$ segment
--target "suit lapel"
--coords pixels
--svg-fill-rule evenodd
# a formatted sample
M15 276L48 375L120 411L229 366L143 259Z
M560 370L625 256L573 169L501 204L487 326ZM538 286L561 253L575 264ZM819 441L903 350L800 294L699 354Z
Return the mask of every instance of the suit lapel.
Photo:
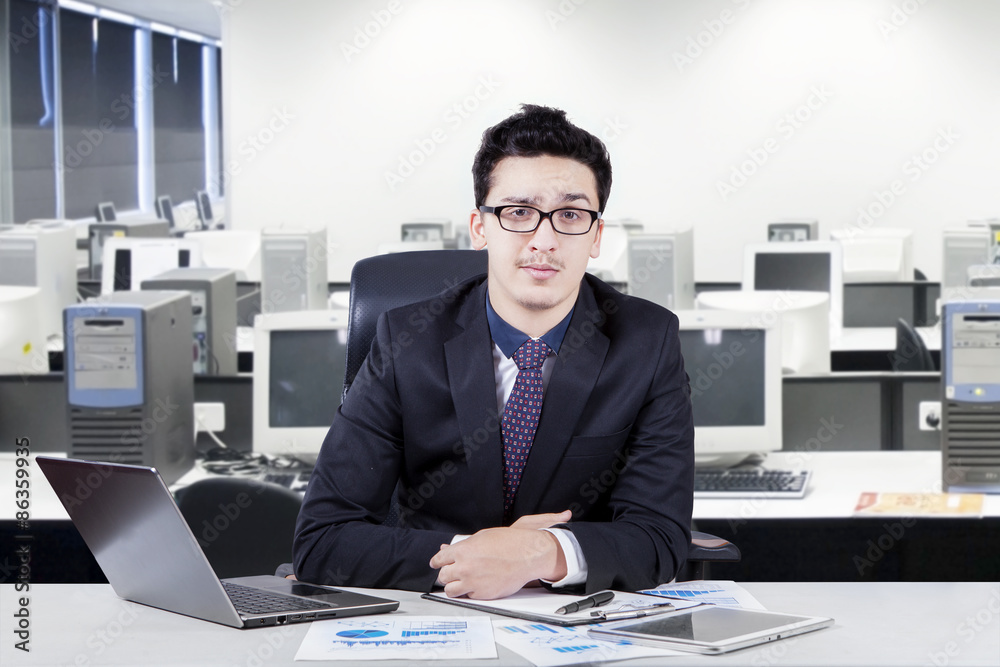
M586 282L582 281L578 300L546 390L538 427L524 470L513 508L515 516L537 513L542 499L569 443L580 417L601 372L610 341L592 320L599 312L592 290Z
M485 280L465 301L456 318L456 324L464 329L444 344L448 378L463 444L478 515L490 526L500 526L503 517L502 444L497 406L495 375L492 358L492 341L486 316L485 298L486 286Z

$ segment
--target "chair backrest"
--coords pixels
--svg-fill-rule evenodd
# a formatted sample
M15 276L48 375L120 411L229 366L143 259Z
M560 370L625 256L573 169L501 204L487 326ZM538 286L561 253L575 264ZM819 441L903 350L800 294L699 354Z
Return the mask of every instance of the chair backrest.
M271 574L281 564L291 560L295 525L301 504L301 496L282 486L244 477L210 477L193 483L178 494L178 506L217 575L222 578Z
M379 255L360 260L354 265L351 276L347 353L343 393L346 394L370 349L376 330L377 319L385 311L432 297L453 286L487 272L488 258L486 251L445 249L441 250L407 252Z
M919 334L905 319L899 318L896 325L896 347L891 356L891 363L893 371L932 371L936 370L934 362L929 350Z

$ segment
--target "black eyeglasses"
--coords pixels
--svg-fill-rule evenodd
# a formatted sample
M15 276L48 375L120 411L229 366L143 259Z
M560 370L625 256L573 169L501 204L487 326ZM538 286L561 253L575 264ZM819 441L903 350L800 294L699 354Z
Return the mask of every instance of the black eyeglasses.
M491 213L497 216L501 227L507 231L518 233L532 233L538 228L544 218L548 218L555 232L566 235L580 235L587 234L591 229L593 225L601 216L600 212L585 209L573 208L561 208L549 212L545 212L530 206L516 204L500 206L480 206L479 210L484 213Z

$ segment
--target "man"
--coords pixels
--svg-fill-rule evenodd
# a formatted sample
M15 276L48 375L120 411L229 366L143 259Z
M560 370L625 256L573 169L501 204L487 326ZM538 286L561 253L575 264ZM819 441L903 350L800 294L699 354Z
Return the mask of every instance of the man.
M473 167L476 202L469 224L474 249L488 249L489 274L455 287L427 303L397 309L381 316L371 352L341 407L324 442L299 516L294 547L294 566L298 579L331 584L428 590L439 584L448 595L485 599L503 597L539 580L555 587L634 590L669 581L686 558L692 507L693 431L688 383L680 352L675 315L649 302L625 296L584 272L589 258L598 256L612 171L602 141L568 122L563 111L524 104L522 111L486 131ZM399 526L383 525L398 481Z

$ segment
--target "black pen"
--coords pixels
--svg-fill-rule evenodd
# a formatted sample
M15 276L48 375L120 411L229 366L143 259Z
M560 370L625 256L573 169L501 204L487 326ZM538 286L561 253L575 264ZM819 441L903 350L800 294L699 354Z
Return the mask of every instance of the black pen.
M578 601L570 603L556 610L554 614L566 614L593 607L601 606L611 601L614 597L614 591L603 591Z

